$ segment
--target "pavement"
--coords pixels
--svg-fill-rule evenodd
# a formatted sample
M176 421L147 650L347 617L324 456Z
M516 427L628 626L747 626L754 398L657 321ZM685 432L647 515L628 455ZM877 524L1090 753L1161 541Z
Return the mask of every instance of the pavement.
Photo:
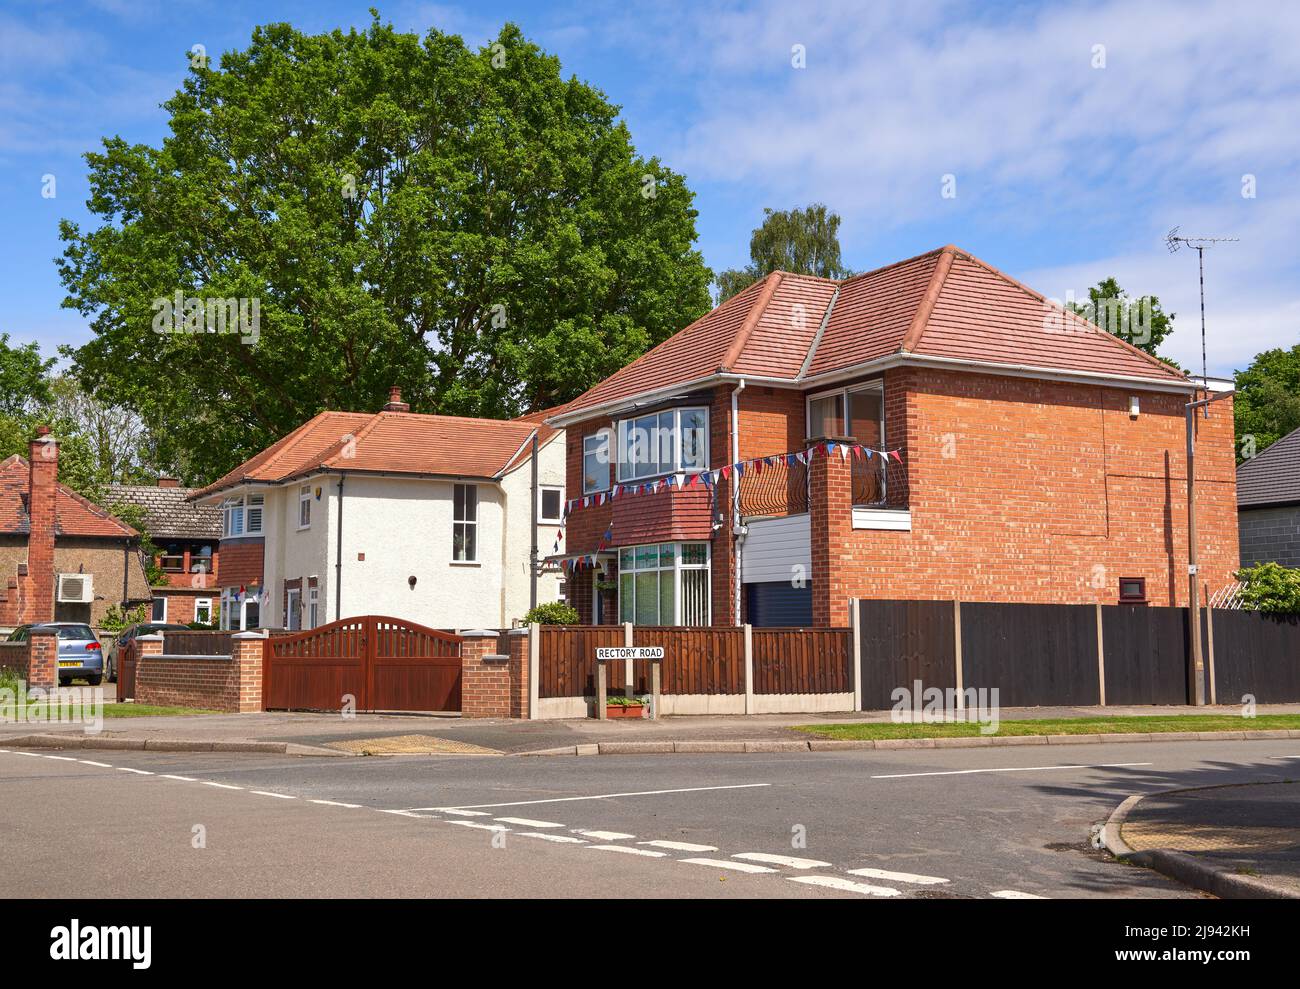
M1106 828L1107 846L1120 857L1154 869L1190 885L1225 898L1300 898L1300 779L1282 781L1235 783L1173 790L1130 797L1112 815ZM1300 755L1290 759L1290 765L1300 770Z

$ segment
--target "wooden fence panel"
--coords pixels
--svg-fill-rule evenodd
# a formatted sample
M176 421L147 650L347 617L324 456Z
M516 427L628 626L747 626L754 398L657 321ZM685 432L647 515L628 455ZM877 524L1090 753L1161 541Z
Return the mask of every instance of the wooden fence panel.
M753 689L756 694L846 693L852 691L852 629L836 628L753 628L752 633L753 671Z
M961 628L963 689L998 689L998 702L1005 706L1094 705L1100 703L1095 605L1024 604L976 602L961 604Z
M540 698L565 697L590 697L595 695L596 648L623 646L624 634L623 626L540 626L538 692ZM607 689L613 694L624 689L625 662L607 663Z
M1300 619L1295 616L1275 616L1249 611L1213 609L1214 655L1217 700L1223 704L1237 704L1246 695L1252 695L1258 703L1287 703L1300 701Z
M951 601L913 601L861 600L859 604L860 669L863 711L893 708L892 692L900 686L912 690L914 681L922 681L923 687L954 688L956 684L954 637L954 609Z
M639 626L634 629L633 644L637 646L663 646L665 651L662 667L661 692L665 694L743 694L745 690L744 677L744 633L741 627L653 627Z
M228 656L232 654L232 637L234 633L229 631L203 630L167 631L162 633L164 637L163 653L167 655L220 656Z
M1103 642L1105 653L1106 699L1108 704L1148 704L1179 705L1189 703L1187 672L1187 609L1136 605L1109 605L1103 607Z

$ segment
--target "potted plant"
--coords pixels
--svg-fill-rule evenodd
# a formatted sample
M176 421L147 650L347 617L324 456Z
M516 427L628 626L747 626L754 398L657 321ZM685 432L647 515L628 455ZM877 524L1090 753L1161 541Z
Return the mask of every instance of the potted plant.
M646 704L644 699L616 695L606 697L606 719L623 718L643 718Z

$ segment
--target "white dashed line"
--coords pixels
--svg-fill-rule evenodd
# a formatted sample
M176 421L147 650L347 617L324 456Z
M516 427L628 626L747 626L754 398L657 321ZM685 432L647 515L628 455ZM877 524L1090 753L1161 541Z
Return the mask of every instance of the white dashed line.
M408 810L396 809L377 809L382 813L419 819L432 819L432 815L418 814ZM460 822L451 822L455 824Z
M900 895L899 890L856 882L835 876L815 875L813 876L797 876L785 877L790 881L811 885L872 896L891 897Z
M585 845L587 849L609 851L646 857L659 858L667 857L667 853L619 845L605 845Z
M469 809L494 808L568 802L611 799L615 798L726 790L767 787L773 785L769 783L743 784L644 791L622 792L587 796L556 798L477 805L467 805ZM468 809L463 807L439 807L422 809L440 810L448 813Z
M535 828L561 828L565 826L558 823L511 817L499 817L494 820L505 823L518 825Z
M362 805L350 803L346 803L321 799L311 799L309 802L320 805L329 806L334 806L352 809L357 809L362 807Z
M42 755L38 753L29 752L23 751L17 751L12 754L18 754L23 756L34 757L42 757Z
M45 758L61 761L67 761L74 762L78 760L74 757L70 757L54 755L46 755Z
M648 846L686 852L714 852L719 850L716 846L666 840L652 840L639 843Z
M117 770L139 775L155 775L153 772L140 770L128 767L119 767ZM208 784L211 785L219 785L217 784Z
M563 835L553 834L538 832L517 832L518 836L523 836L536 838L558 843L581 844L588 844L584 839Z
M990 895L995 898L1010 899L1047 899L1047 897L1007 889L1009 890L1003 890L993 891Z
M473 816L478 817L487 816L491 816L487 811L467 810L452 808L423 807L421 808L414 808L415 811L438 811L443 813L461 816Z
M112 765L90 760L83 759L78 761L84 764L101 768L113 768Z
M194 778L171 774L160 774L160 778L163 778L186 782L194 782L197 780Z
M947 884L949 880L944 878L888 871L871 868L863 868L847 870L848 874L883 880L920 885L926 885Z
M591 838L603 841L613 841L634 839L636 836L632 834L608 831L588 830L575 829L575 833Z
M805 869L829 867L830 863L823 861L758 852L734 853L733 858L780 865L798 869Z
M684 863L757 874L762 873L775 873L777 870L768 867L742 862L704 858L687 858L679 860Z
M1062 765L1048 766L991 768L880 775L872 775L870 779L897 779L902 778L963 775L1008 772L1031 772L1046 771L1151 766L1150 762L1083 765Z
M498 824L491 824L469 821L455 820L448 823L465 827L502 833L509 832L511 829Z
M233 790L243 790L244 788L239 786L221 783L213 781L199 781L204 785L212 787Z
M282 799L297 799L295 796L267 791L252 790L254 791L248 791L253 794L260 795Z

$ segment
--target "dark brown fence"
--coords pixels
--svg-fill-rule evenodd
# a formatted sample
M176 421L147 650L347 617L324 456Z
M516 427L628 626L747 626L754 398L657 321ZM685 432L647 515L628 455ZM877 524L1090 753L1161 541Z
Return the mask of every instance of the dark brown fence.
M1217 701L1226 704L1240 703L1249 694L1259 703L1279 703L1300 701L1300 618L1293 616L1276 616L1255 612L1215 609L1213 613L1213 650Z
M539 698L595 696L596 648L624 645L624 629L620 626L541 626L539 630L539 678L538 694ZM607 663L607 689L613 694L624 690L625 663Z
M169 655L204 656L227 656L232 654L232 637L234 633L229 631L201 630L190 631L164 631L163 653Z
M664 646L661 692L665 694L745 694L744 633L741 627L638 627L634 628L633 644L637 646ZM644 674L643 670L634 670L639 681Z
M954 604L949 601L910 601L864 600L859 602L860 667L862 708L866 710L888 709L894 706L893 692L900 686L912 691L915 680L926 687L951 688L956 687Z
M1176 705L1188 703L1187 658L1188 654L1187 609L1136 605L1116 605L1102 607L1103 642L1105 661L1106 698L1107 704L1145 704Z
M759 694L842 693L852 691L852 629L830 628L753 628L752 634L753 691Z
M995 603L962 603L961 608L961 647L963 688L998 688L999 703L1009 706L1069 705L1095 705L1100 703L1096 609L1094 605L1034 605Z

